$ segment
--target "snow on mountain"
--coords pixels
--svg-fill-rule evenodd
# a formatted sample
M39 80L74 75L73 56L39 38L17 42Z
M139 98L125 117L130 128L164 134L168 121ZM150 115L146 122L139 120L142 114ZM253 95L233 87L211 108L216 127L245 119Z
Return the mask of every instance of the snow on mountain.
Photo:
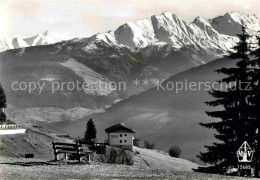
M10 49L9 48L7 45L6 39L1 39L0 42L0 52Z
M60 42L61 40L61 38L60 38L56 35L47 31L45 32L32 37L24 39L24 41L28 43L31 46L37 46L42 45L53 44L57 42Z
M150 44L155 41L153 30L151 26L151 22L147 21L149 20L144 20L143 22L141 21L140 20L138 24L131 23L127 23L119 27L114 33L115 36L117 41L121 44L123 44L130 47L131 48L140 47L144 47Z
M22 39L17 37L17 38L12 39L8 38L4 39L0 41L0 52L5 50L12 49L22 48L27 47L29 46L27 42L26 42Z
M110 32L111 39L116 40L118 44L121 44L129 47L133 49L137 48L138 49L146 47L152 45L157 46L161 46L163 42L169 44L173 47L178 49L187 46L191 46L198 50L204 49L206 51L212 51L213 57L214 58L222 56L231 50L238 38L222 34L215 30L208 21L204 19L199 17L195 19L192 23L188 24L177 16L170 12L165 12L160 15L154 15L150 17L143 20L140 20L135 23L127 23L121 26L113 32Z
M14 38L14 39L10 41L6 41L8 46L9 47L13 49L20 48L28 47L29 46L23 39L19 38Z
M84 45L83 50L87 52L94 52L99 49L100 49L100 44L107 45L105 46L112 47L117 48L117 49L122 47L123 45L118 43L114 36L113 32L109 31L111 32L99 33L94 35L89 38L87 38L79 39L78 43L84 43Z
M184 21L171 12L165 12L160 15L154 15L143 20L140 20L134 23L125 23L113 32L110 32L110 36L117 41L117 43L130 47L132 49L138 49L153 45L156 46L160 46L165 43L170 45L174 48L178 48L179 49L186 46L190 46L200 51L201 49L206 51L215 58L220 57L231 51L238 39L235 35L240 32L242 21L246 25L248 33L252 35L260 29L260 21L256 15L249 15L238 12L232 13L227 13L223 16L221 16L208 20L198 17L191 23L189 24Z
M219 33L224 34L231 36L235 36L236 34L241 33L241 26L242 22L244 23L247 28L247 32L250 34L254 34L256 32L260 30L260 21L258 17L254 14L252 15L246 14L239 12L233 12L229 13L224 14L226 15L215 17L217 18L210 19L209 22L213 28L219 32Z
M9 38L7 38L0 40L0 52L11 49L26 48L24 47L36 46L52 44L59 42L63 41L62 40L59 36L53 33L46 31L46 32L36 35L32 37L26 38L24 39L17 37L13 39Z
M206 20L200 17L197 17L191 24L191 26L195 29L197 29L196 34L199 34L201 38L197 39L201 46L205 48L209 48L222 49L226 51L230 51L233 46L234 46L238 39L235 37L219 34ZM194 40L195 43L197 41L195 40Z
M145 19L134 22L130 22L122 25L115 30L103 33L99 33L89 38L93 43L97 40L106 42L110 46L115 45L119 46L122 45L130 47L132 49L140 49L151 45L160 46L164 43L170 44L173 47L179 49L186 46L191 46L199 51L202 49L209 52L210 55L213 55L212 59L222 56L231 50L237 40L234 36L240 32L242 21L246 26L249 34L253 34L259 30L260 30L260 21L256 15L249 15L239 12L227 13L223 16L219 16L215 18L208 20L198 17L191 23L189 24L184 21L171 12L165 12L159 15L154 15ZM57 35L47 31L32 37L23 39L19 38L5 40L0 42L0 51L11 49L21 48L31 46L35 46L51 44L62 41L63 40ZM89 50L95 46L86 48Z

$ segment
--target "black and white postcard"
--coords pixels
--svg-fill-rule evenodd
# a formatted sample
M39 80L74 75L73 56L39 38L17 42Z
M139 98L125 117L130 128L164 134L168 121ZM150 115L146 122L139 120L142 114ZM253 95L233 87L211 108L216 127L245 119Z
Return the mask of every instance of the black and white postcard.
M0 179L171 179L186 180L197 179L229 179L260 178L260 0L0 0Z

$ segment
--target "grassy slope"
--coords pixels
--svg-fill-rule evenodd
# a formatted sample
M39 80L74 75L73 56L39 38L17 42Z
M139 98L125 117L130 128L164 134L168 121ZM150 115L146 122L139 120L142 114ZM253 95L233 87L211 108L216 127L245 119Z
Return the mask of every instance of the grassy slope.
M25 155L25 153L33 153L35 156L35 158L39 158L45 160L53 160L54 158L52 146L52 142L56 141L59 142L70 142L71 140L64 138L59 137L55 134L49 131L43 129L33 128L31 129L27 129L27 130L25 134L7 135L0 136L0 156L8 157L12 157L23 158Z
M55 134L47 130L40 128L27 129L26 134L8 135L0 136L1 147L0 152L0 156L11 159L10 162L17 157L21 162L41 160L42 162L54 159L53 158L53 154L52 143L53 141L62 142L71 142L72 140L67 139L59 137ZM170 157L168 154L155 150L151 150L135 147L134 149L140 153L134 156L135 162L135 166L139 166L144 168L153 169L158 169L180 171L190 171L198 166L198 165L192 162L183 159ZM24 159L25 153L32 153L35 155L35 159Z
M27 134L23 135L3 136L1 137L0 168L0 178L3 179L23 179L75 179L85 179L102 178L109 179L122 178L133 179L137 178L156 179L160 178L181 179L221 179L225 178L230 179L235 179L230 177L208 174L203 174L191 172L191 168L195 168L199 165L183 159L169 157L167 154L153 150L142 149L135 147L135 149L140 153L135 158L135 164L132 166L109 164L90 162L90 164L73 164L61 162L60 163L46 162L47 161L53 159L53 157L50 143L53 141L69 141L63 138L59 138L54 134L43 129L33 128L33 130L28 130ZM32 152L36 155L34 159L28 159L22 158L25 152Z
M17 179L18 176L20 180L21 179L95 179L93 178L102 179L179 179L177 180L196 179L241 179L243 178L225 176L210 174L203 174L199 173L191 172L191 168L197 167L197 164L182 159L176 158L172 158L168 156L152 150L148 150L137 148L136 149L141 153L137 156L141 156L143 159L139 158L144 163L143 158L148 163L150 167L139 165L141 164L136 163L132 166L123 165L109 164L96 163L92 162L89 164L79 164L57 163L49 162L51 163L45 163L40 159L29 159L5 158L0 156L0 161L2 162L0 170L0 179Z
M166 170L183 171L192 171L192 169L196 169L198 166L198 164L194 163L184 159L171 157L167 154L166 153L164 154L155 150L151 150L142 148L134 147L135 151L139 152L140 154L136 155L140 157L141 157L146 164L152 169L162 169Z

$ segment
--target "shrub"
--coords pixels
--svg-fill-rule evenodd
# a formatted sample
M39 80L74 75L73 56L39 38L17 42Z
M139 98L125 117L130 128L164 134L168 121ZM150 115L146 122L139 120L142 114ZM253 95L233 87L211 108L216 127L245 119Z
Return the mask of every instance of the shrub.
M107 151L104 155L101 156L100 161L106 163L114 164L118 164L133 165L133 159L132 154L128 151L126 151L122 149L114 148L113 147L108 150Z
M111 148L108 153L107 156L107 163L114 164L118 164L116 162L118 154L116 149L115 148Z
M179 146L177 145L172 146L170 147L168 152L171 157L175 157L179 158L181 154L181 150Z
M144 140L144 147L147 149L155 149L156 148L155 144L150 142L146 140Z
M133 158L131 153L128 151L124 151L126 150L121 149L119 153L119 164L133 165L134 161L133 163Z

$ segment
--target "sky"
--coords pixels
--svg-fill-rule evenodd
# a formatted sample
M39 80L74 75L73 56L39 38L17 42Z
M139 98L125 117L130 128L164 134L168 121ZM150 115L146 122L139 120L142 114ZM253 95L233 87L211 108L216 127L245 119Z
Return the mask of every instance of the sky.
M260 0L0 0L0 12L1 16L0 29L0 38L10 38L19 37L24 38L48 31L58 35L65 39L76 37L87 37L99 32L105 32L110 30L114 30L119 26L127 22L135 22L136 20L143 19L152 15L164 13L163 12L168 10L187 22L191 22L195 17L199 16L207 19L222 15L223 15L227 12L234 12L238 11L250 14L255 14L260 18Z

